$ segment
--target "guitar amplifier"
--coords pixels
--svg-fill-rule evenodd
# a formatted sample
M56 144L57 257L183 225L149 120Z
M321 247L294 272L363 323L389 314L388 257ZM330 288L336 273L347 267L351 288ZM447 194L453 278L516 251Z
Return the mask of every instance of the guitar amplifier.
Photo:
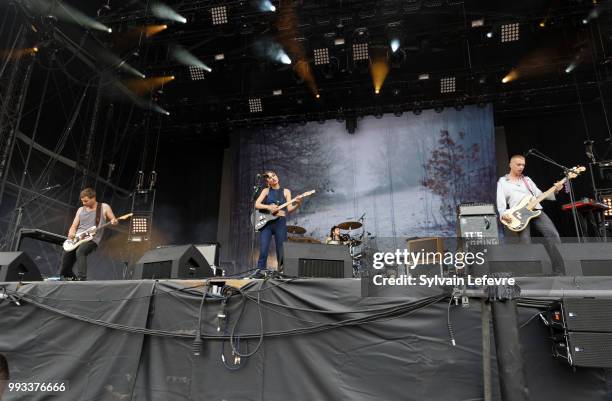
M457 211L458 215L457 230L458 237L466 239L467 245L478 245L482 244L486 245L499 244L499 237L497 215L496 216L494 205L490 204L484 204L470 203L468 204L460 204ZM487 242L483 243L486 238Z

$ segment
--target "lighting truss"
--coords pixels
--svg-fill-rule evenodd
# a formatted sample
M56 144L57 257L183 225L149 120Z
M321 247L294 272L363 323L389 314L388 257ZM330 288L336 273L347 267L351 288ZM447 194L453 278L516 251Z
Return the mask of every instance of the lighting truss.
M369 59L368 42L363 42L365 43L354 43L353 46L353 59L354 61L361 60L365 60Z
M608 220L612 219L612 195L606 195L602 197L602 203L603 203L609 207L610 208L604 211L604 216L606 220Z
M454 93L456 89L456 84L455 77L445 77L440 79L440 93Z
M214 25L219 25L228 23L227 13L227 9L226 6L218 6L216 7L212 7L210 11L211 11L212 23Z
M199 67L195 66L189 66L189 70L191 79L192 81L203 80L205 77L205 70Z
M262 103L260 98L252 98L248 100L249 106L249 110L251 113L262 112L263 110Z
M506 42L517 41L519 40L519 23L513 23L511 24L506 24L501 26L501 41L502 43Z
M318 48L313 50L314 58L314 64L317 65L322 65L329 64L329 49L327 48Z

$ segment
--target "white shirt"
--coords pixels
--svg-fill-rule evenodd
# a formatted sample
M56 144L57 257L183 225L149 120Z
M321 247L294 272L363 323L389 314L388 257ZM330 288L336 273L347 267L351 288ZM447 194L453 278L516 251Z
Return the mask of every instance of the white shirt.
M542 192L529 177L523 176L517 181L512 181L508 174L499 178L497 185L497 208L501 217L510 208L516 206L526 195L540 196ZM555 200L554 194L553 194L546 199L548 200ZM542 209L542 206L538 203L535 207L535 209ZM523 180L523 177L526 182L533 193L528 189Z

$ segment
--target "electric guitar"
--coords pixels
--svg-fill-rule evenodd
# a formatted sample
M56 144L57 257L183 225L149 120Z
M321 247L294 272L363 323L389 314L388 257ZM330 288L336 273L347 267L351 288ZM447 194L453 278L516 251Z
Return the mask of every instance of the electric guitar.
M63 244L63 249L67 252L72 251L79 247L83 243L91 241L97 231L111 224L111 222L108 222L98 227L93 226L83 231L76 233L75 237L71 239L67 239ZM129 213L124 215L117 218L117 220L123 220L127 219L133 215L133 213Z
M253 215L252 221L254 226L255 231L259 231L265 227L269 222L275 220L279 218L278 214L273 214L268 211L261 211L255 208ZM289 201L279 206L279 211L293 203L297 200L311 195L315 193L315 190L312 190L297 196Z
M517 205L507 211L504 215L510 217L511 221L500 220L509 230L516 232L521 232L527 227L531 219L535 218L541 215L541 210L534 209L536 205L546 198L553 194L556 188L553 185L551 188L537 197L530 195L525 196ZM586 168L582 166L571 168L567 177L558 182L564 184L568 179L573 179L586 170Z

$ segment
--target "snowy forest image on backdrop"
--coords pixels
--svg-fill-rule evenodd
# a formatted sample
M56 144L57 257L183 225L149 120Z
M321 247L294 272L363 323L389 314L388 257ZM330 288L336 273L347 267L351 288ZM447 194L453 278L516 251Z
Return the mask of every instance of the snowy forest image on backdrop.
M271 169L279 175L281 186L291 189L293 196L314 189L316 193L304 201L302 207L288 217L288 224L303 226L307 231L306 236L324 240L332 225L364 216L364 225L370 248L404 248L406 238L435 236L454 237L456 230L456 206L463 202L493 202L496 182L493 113L490 105L485 107L468 106L461 110L445 109L441 114L428 109L418 116L408 112L399 117L392 115L360 118L354 135L347 133L344 121L333 120L264 128L236 133L232 144L235 182L230 230L232 240L230 253L235 261L244 266L252 266L258 255L258 236L253 234L250 216L253 206L253 189L257 174ZM267 266L277 266L272 249Z

